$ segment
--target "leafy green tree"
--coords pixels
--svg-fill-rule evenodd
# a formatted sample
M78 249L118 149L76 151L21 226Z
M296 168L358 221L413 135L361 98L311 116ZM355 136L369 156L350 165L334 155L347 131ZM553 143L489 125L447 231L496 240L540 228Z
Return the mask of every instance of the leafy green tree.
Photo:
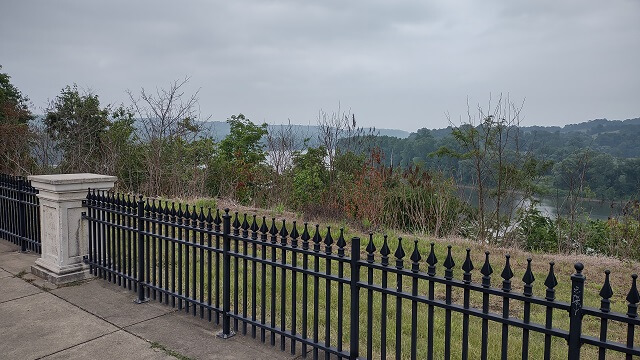
M622 162L620 166L620 174L617 180L619 192L617 196L631 196L636 198L640 197L640 157L635 159L628 159Z
M328 186L329 178L328 170L325 164L324 160L327 155L327 150L322 146L315 148L308 148L306 152L299 152L294 155L293 164L294 162L293 173L293 194L292 196L294 207L304 210L308 210L319 205Z
M11 82L8 74L0 72L0 172L20 174L29 172L31 161L29 154L29 145L32 135L29 129L29 123L34 117L28 107L28 98L21 93Z
M101 158L102 166L106 174L112 174L118 177L118 185L123 191L138 192L141 184L145 179L143 160L143 147L140 143L139 137L136 133L135 120L132 113L127 109L121 106L115 109L110 117L110 123L107 129L101 134L102 154Z
M271 170L264 163L266 156L263 143L261 141L262 137L267 134L267 124L256 125L242 114L229 117L226 122L230 125L230 132L218 145L217 153L213 163L209 170L209 175L207 180L208 186L215 195L234 198L244 203L256 202L259 194L259 188L265 178L271 175Z
M261 142L262 137L267 134L267 124L256 125L240 113L232 116L226 120L230 127L230 133L219 143L220 154L230 160L247 164L255 165L265 160L265 155L264 146Z
M558 250L558 237L555 225L551 219L545 216L536 208L537 202L533 201L529 206L517 210L517 221L519 234L524 240L525 249L532 251L537 251L554 252Z
M90 91L81 94L76 84L72 86L66 86L61 92L49 105L44 120L48 134L57 144L58 149L63 152L63 161L58 167L60 171L69 172L103 172L101 154L103 143L103 135L109 125L109 107L101 107L98 96Z

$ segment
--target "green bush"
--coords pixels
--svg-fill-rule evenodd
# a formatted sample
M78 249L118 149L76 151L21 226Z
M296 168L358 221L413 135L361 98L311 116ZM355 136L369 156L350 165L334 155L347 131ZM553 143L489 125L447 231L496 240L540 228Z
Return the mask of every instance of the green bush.
M596 253L606 255L611 255L611 248L610 229L607 222L600 220L590 220L582 225L584 237L584 245L583 245L585 253Z
M387 179L385 188L385 203L383 217L383 224L407 231L427 232L439 236L450 234L458 230L458 226L470 218L466 206L455 193L455 184L449 179L425 173L424 181L415 181L405 173L401 174L395 174Z
M545 216L533 205L523 210L518 210L518 235L524 239L525 249L535 251L554 252L558 251L558 238L556 230L556 224L549 218Z
M308 148L306 153L296 153L293 160L294 166L292 170L293 182L293 192L292 197L293 207L300 210L307 210L312 207L320 205L324 193L327 189L328 181L328 176L324 161L326 154L326 150L323 146L318 148Z
M304 169L295 173L293 181L293 198L294 206L299 209L304 209L314 205L318 205L321 201L324 190L325 184L319 172L312 169Z

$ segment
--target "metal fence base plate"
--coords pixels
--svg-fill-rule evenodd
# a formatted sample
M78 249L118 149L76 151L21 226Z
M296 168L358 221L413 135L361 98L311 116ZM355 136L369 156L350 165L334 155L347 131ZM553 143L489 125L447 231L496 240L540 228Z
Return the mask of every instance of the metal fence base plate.
M216 337L223 339L227 339L232 337L236 335L237 334L233 331L229 331L231 332L228 334L224 334L223 331L221 331L216 334Z

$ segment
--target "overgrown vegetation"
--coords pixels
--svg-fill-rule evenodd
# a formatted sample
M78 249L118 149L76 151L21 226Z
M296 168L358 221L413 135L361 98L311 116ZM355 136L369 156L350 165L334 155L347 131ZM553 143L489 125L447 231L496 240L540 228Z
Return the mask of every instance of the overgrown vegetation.
M504 97L486 107L469 108L467 120L444 130L421 129L405 139L377 136L375 131L358 128L355 115L349 111L318 112L316 138L302 138L291 124L270 128L265 124L256 124L240 113L228 116L229 135L217 142L207 130L208 118L200 115L198 93L185 94L188 79L172 82L167 88L129 93L130 104L102 105L96 93L67 85L50 103L41 121L29 111L27 98L10 83L8 74L0 74L1 171L16 174L79 172L107 173L118 177L117 190L157 197L213 200L201 203L205 208L219 200L238 205L297 212L307 219L318 218L351 225L363 231L394 230L436 236L459 235L482 242L546 252L594 253L640 260L640 213L637 196L640 186L640 159L614 156L636 156L615 146L610 130L633 133L636 123L603 123L569 132L520 127L521 106ZM604 220L589 219L583 207L584 199L595 197L628 201L621 211ZM554 192L560 203L557 217L550 218L536 207L537 196ZM463 190L472 190L475 196L471 199Z
M332 345L338 340L338 319L343 319L342 338L345 348L349 343L349 305L337 297L339 284L334 281L318 280L318 291L314 291L314 283L311 276L304 287L304 274L287 272L285 284L281 282L281 270L258 264L254 268L251 258L266 258L293 264L293 251L272 251L257 244L254 256L230 262L230 274L238 274L238 283L233 282L231 299L238 298L238 306L231 302L231 311L261 320L263 313L267 324L274 315L274 323L280 324L284 317L285 329L295 328L299 335L302 331L302 315L305 311L308 317L306 330L309 337L313 337L316 315L320 342L329 327ZM533 294L544 298L546 289L544 281L549 271L549 262L553 261L558 282L555 288L556 300L564 302L571 302L571 275L575 272L574 261L584 262L587 279L584 295L584 305L599 308L605 269L611 271L610 281L614 292L611 301L611 310L622 314L628 311L626 298L631 281L629 274L635 270L636 263L595 256L568 257L559 255L533 254L515 249L498 247L461 239L450 239L452 256L457 265L454 269L454 278L460 279L462 275L460 267L468 248L475 269L471 271L474 283L481 280L480 268L485 260L485 251L491 251L491 263L493 267L492 283L496 288L501 286L501 270L505 264L505 255L510 253L510 263L514 273L512 291L522 293L524 284L522 280L529 258L534 275ZM167 250L170 242L160 237L148 239L152 254L159 254L151 269L154 279L161 279L166 288L177 283L176 291L188 299L208 301L211 292L211 303L219 307L222 280L216 277L216 267L223 266L214 256L210 257L195 246L184 245L178 253L178 257L169 260ZM364 354L368 332L372 332L372 348L374 357L380 356L382 338L386 338L387 354L396 352L396 336L397 302L390 297L383 307L381 292L374 291L372 300L372 327L368 326L365 312L360 317L360 347ZM406 234L398 232L367 234L345 227L343 246L348 250L352 235L362 238L361 258L367 257L366 247L370 238L375 248L374 259L381 262L380 251L386 241L393 254L401 242L398 237ZM399 312L402 322L400 326L402 349L401 358L409 358L412 308L410 300L404 299ZM444 357L445 322L444 309L436 307L434 321L434 358ZM417 342L418 358L425 358L427 345L427 308L422 303L417 310L418 321ZM497 359L501 356L500 324L492 321L489 326L489 359ZM508 358L519 358L522 350L522 330L511 326L508 335ZM530 358L542 358L544 349L544 334L532 331L529 346ZM627 340L626 325L616 322L609 322L607 340L623 343ZM598 337L601 325L597 317L585 316L582 322L584 335ZM462 314L453 312L451 344L462 344ZM187 314L208 316L206 309L177 298L174 304ZM553 359L567 358L567 341L554 337L551 354ZM442 274L445 255L448 251L446 242L435 242L434 247L437 258L437 274ZM567 312L553 311L553 328L568 330L570 321ZM530 322L544 324L547 315L545 306L532 306ZM427 258L430 248L427 242L417 242L422 259L418 261L420 271L427 272ZM339 262L319 260L318 271L325 272L330 268L332 274L340 274ZM524 307L521 301L510 301L509 317L522 318ZM114 228L114 233L122 232L110 246L126 249L128 240L124 229ZM501 314L503 304L501 296L490 296L489 312ZM469 336L469 349L471 354L479 354L482 343L480 336ZM197 232L185 230L181 235L186 244L197 244L201 239ZM329 228L319 227L318 251L324 253L327 249L324 244ZM482 309L482 293L471 291L469 306ZM470 334L481 334L481 319L471 316ZM151 289L150 300L173 305L173 301L159 292L154 295ZM438 282L435 286L435 298L445 302L445 285ZM598 348L584 345L582 349L584 358L597 357ZM461 304L463 297L463 289L455 287L452 291L452 303ZM239 240L237 253L253 252L254 246ZM260 218L269 214L259 210L246 214L249 219L256 214L258 229L262 224ZM373 284L381 284L383 272L376 268L373 272ZM418 294L426 297L428 292L426 281L419 281ZM114 261L126 264L126 254L113 251ZM155 233L171 237L171 231L156 224ZM405 279L400 287L408 294L412 291L412 283ZM360 309L368 309L366 291L362 290ZM387 286L393 289L398 287L397 278L389 275ZM461 358L461 346L453 346L452 358ZM402 241L405 253L410 253L413 244L406 239ZM624 355L609 351L606 358L621 359ZM232 218L232 222L242 223L245 214L240 213ZM368 281L368 271L360 269L361 282ZM329 223L333 236L338 237L337 224ZM344 286L343 299L349 299L349 286ZM387 333L382 332L381 319L387 321ZM298 316L295 325L291 316L294 307ZM351 277L350 269L344 266L344 277ZM335 253L339 248L336 241L329 250ZM287 222L287 234L292 231L292 222ZM408 269L410 260L405 257L402 263ZM239 320L237 332L242 333L243 325ZM303 292L307 292L307 302L301 301ZM302 258L298 253L296 263L300 266ZM297 280L293 297L293 275ZM251 325L247 324L247 335L252 333ZM634 342L640 341L640 334L636 332ZM275 219L276 235L280 221ZM270 227L271 221L266 219L266 228ZM343 309L341 316L337 310L341 305ZM127 281L123 278L122 285L127 287Z
M10 76L5 73L0 73L0 172L9 173L21 173L27 171L31 167L32 161L29 155L29 149L32 136L29 130L28 123L35 118L28 107L28 98L21 93L10 81Z

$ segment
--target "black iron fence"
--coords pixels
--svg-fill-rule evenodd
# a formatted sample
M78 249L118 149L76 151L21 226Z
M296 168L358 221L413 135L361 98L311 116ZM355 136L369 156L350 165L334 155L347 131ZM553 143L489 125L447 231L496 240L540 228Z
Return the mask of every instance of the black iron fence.
M222 325L221 338L240 332L290 351L315 358L443 358L545 358L627 358L640 355L635 327L639 326L637 276L631 275L631 286L627 296L626 313L611 311L612 289L607 271L600 291L601 303L599 308L585 306L583 266L577 262L572 278L564 284L558 282L551 262L544 283L544 296L533 295L535 278L530 259L523 277L523 292L516 291L512 284L514 274L508 254L502 266L498 286L494 285L493 270L488 251L477 275L469 249L461 267L457 268L449 246L443 264L443 275L439 274L434 244L422 255L417 241L412 244L410 254L405 253L402 239L374 239L372 234L363 250L358 237L345 240L342 230L312 228L250 216L200 209L183 205L121 195L90 192L86 201L89 230L89 263L95 275L137 292L137 302L158 301ZM568 303L556 299L556 287L567 292ZM454 278L454 269L462 272L462 280Z
M37 190L31 186L30 181L23 177L0 174L0 237L13 243L20 246L22 251L28 251L41 252L39 203L37 196Z

